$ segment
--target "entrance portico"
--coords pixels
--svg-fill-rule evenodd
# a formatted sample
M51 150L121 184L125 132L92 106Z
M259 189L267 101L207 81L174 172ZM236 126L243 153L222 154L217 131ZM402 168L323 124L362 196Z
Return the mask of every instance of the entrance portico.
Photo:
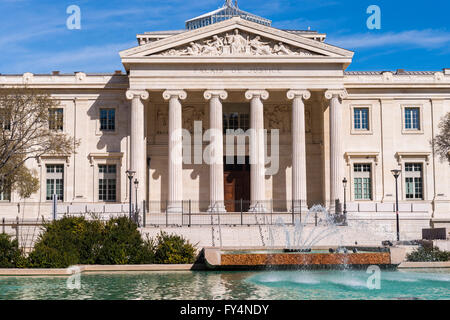
M330 154L323 158L330 159L328 163L330 178L323 181L330 192L319 200L332 205L341 198L339 194L342 165L336 158L342 157L339 136L335 128L339 124L340 110L339 105L343 90L343 71L351 61L353 53L330 45L235 17L200 29L186 32L121 52L122 61L129 74L130 92L148 92L151 100L147 104L148 114L156 119L140 116L133 117L140 127L148 127L147 133L167 120L167 150L163 151L157 140L162 138L163 134L157 135L147 144L149 158L158 150L158 155L168 157L167 171L161 168L159 190L149 186L149 195L141 199L168 201L169 212L182 212L182 200L193 199L188 195L192 190L183 191L183 187L188 186L182 162L183 130L192 131L194 120L202 120L203 130L209 130L208 145L204 151L210 161L196 167L197 177L205 175L204 168L208 166L209 177L208 182L193 200L208 201L207 210L214 212L225 212L224 170L223 103L250 103L249 147L245 155L250 157L250 210L261 212L267 211L265 203L269 200L285 200L294 212L306 211L308 204L307 175L307 146L305 102L314 94L316 98L311 104L315 114L321 114L323 109L327 109L327 98L330 103ZM290 150L281 156L291 155L283 164L284 176L290 175L291 182L284 184L285 192L283 199L275 199L273 188L266 191L267 182L274 179L265 167L267 163L267 154L271 149L265 138L265 130L283 130L281 146ZM145 161L145 157L136 158L136 153L131 152L131 162L144 177L148 170L136 163ZM279 110L283 107L289 108L289 131L285 126ZM141 134L141 130L131 130L131 141L136 141ZM279 119L264 119L269 109ZM191 124L184 121L184 112L189 114ZM201 119L196 119L192 114L202 113ZM138 105L138 98L133 98L133 104ZM168 178L165 187L163 181L166 174ZM153 180L150 167L149 180ZM166 101L161 103L161 94ZM145 126L144 121L152 122ZM160 194L154 199L154 193Z

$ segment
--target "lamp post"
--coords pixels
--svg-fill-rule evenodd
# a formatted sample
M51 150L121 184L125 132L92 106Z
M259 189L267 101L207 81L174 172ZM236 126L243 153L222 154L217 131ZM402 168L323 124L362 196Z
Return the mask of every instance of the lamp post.
M126 173L129 180L129 217L131 220L132 216L132 180L136 172L131 170L127 170Z
M401 172L401 170L395 169L396 170L391 170L396 182L396 220L397 226L396 224L397 234L397 241L400 241L400 237L399 222L399 212L398 193L398 177L400 176Z
M345 223L347 222L347 213L346 196L346 190L347 184L348 182L346 178L344 176L343 182L342 180L344 191L344 205L343 212Z
M135 203L134 220L136 224L138 221L137 217L138 211L138 191L139 183L138 179L136 179L134 180L135 190Z

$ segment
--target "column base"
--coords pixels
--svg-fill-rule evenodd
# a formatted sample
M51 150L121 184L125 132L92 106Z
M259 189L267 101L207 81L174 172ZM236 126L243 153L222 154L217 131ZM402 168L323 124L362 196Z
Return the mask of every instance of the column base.
M171 214L175 214L176 213L181 214L183 211L183 209L181 205L169 205L167 208L167 213Z
M309 209L308 206L304 205L294 205L292 209L291 208L291 212L296 213L308 213Z

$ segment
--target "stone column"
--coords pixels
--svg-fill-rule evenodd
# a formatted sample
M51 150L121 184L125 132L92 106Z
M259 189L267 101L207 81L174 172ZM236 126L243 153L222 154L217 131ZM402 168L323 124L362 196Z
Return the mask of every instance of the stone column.
M306 90L290 90L287 93L287 98L293 100L292 107L292 192L293 212L307 212L308 209L306 199L307 201L307 190L306 167L306 149L305 108L303 100L307 100L311 97L311 93Z
M246 99L251 100L250 109L250 145L251 185L251 202L250 211L263 212L267 211L264 201L265 201L265 166L264 115L264 108L262 100L267 100L270 94L265 90L248 90L245 94Z
M182 90L166 90L163 94L163 98L169 101L169 109L168 152L168 212L173 213L182 213L183 188L182 151L182 106L180 100L183 100L187 98L187 93Z
M226 91L222 90L209 90L204 92L204 98L210 101L209 111L210 117L210 145L209 149L210 153L210 157L209 161L210 167L210 205L208 211L211 212L226 212L224 201L224 179L223 156L223 115L221 98L223 100L227 99L228 95Z
M133 181L133 183L135 178L139 181L139 185L137 197L139 203L146 199L146 168L147 150L145 132L145 126L144 105L142 101L149 99L149 93L144 90L127 90L126 95L127 99L131 100L131 117L130 140L130 160L129 169L136 172ZM135 202L135 194L134 183L130 196L133 202ZM127 190L128 188L128 179L127 181Z
M346 90L327 90L325 94L326 99L330 100L329 111L330 141L330 211L336 213L341 211L341 202L343 199L343 188L342 184L343 176L344 164L343 160L342 139L341 131L343 130L342 123L342 108L341 99L345 99L347 96Z

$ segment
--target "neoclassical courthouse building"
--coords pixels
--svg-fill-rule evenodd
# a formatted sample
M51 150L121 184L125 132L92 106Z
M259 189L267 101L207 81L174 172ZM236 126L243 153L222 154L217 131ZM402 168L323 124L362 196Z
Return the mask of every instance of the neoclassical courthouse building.
M234 201L249 200L249 209L289 211L293 209L303 210L315 204L322 204L334 211L336 202L344 199L343 178L347 179L346 197L348 213L375 214L394 211L395 183L391 170L400 168L399 195L401 214L424 215L435 221L450 221L450 166L433 153L429 140L439 133L438 123L450 109L450 70L413 72L403 70L380 72L348 72L354 52L325 43L326 34L308 30L282 30L271 27L271 21L243 11L227 1L222 8L187 21L185 30L148 32L137 35L138 46L119 53L126 73L94 74L79 72L72 74L46 74L0 75L0 87L23 86L44 89L62 104L55 112L64 120L60 129L81 141L74 155L44 156L27 163L39 173L42 188L25 202L28 217L35 217L37 210L50 213L52 193L57 193L64 205L126 205L130 198L126 171L132 168L139 183L137 202L146 201L150 215L168 204L170 213L181 210L180 200L191 200L202 211L214 210L239 211ZM24 202L14 194L1 194L1 214L14 218ZM238 131L230 140L223 133L237 128L249 133L243 141ZM206 162L202 154L212 154L217 159L237 160ZM184 161L180 161L182 137L181 132L185 132L183 152ZM204 132L214 128L209 138ZM186 132L191 133L191 142L186 137ZM239 148L243 157L237 158ZM254 147L248 149L248 140Z

